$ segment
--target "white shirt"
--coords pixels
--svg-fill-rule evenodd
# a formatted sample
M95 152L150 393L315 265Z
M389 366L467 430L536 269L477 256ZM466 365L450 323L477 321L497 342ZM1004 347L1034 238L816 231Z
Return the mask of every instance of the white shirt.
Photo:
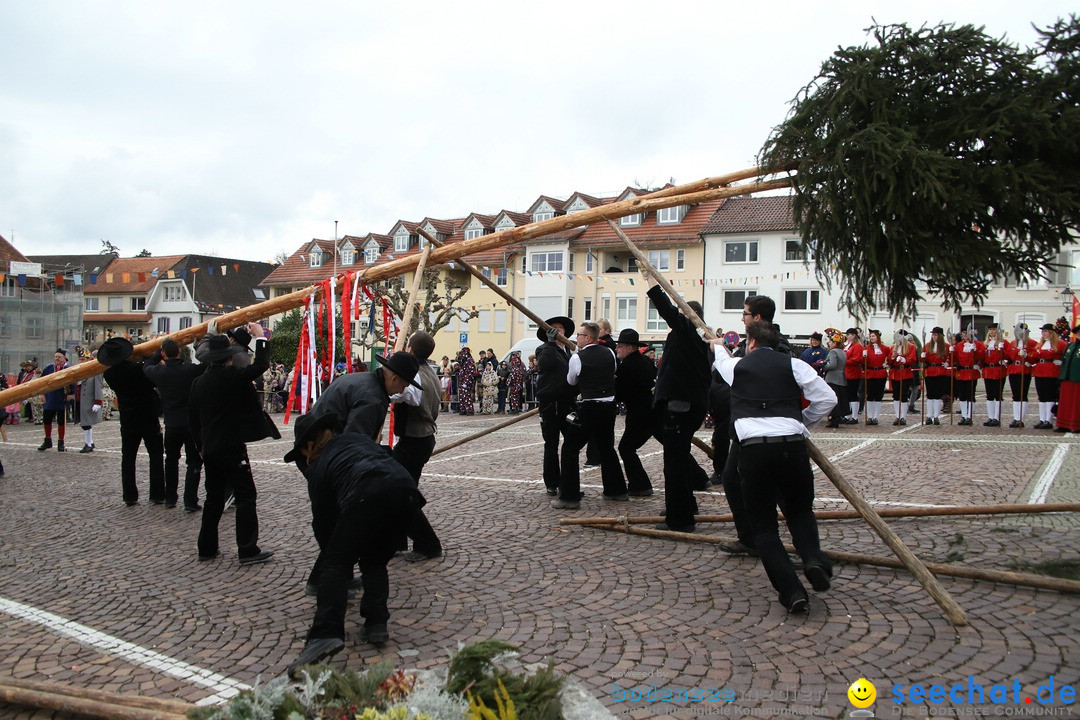
M585 348L579 348L579 351L571 355L568 365L567 383L575 387L578 383L578 379L581 369L581 363L579 355L580 350ZM604 402L614 402L614 395L611 396L592 398L587 399L583 398L582 401ZM617 370L617 360L612 352L612 357L615 362ZM599 343L590 343L594 345Z
M408 405L419 407L421 404L423 393L422 389L410 384L401 392L390 396L390 401L393 403L403 402Z
M809 438L808 428L828 415L837 402L836 394L811 366L796 358L791 358L792 371L796 381L810 405L802 410L803 422L787 417L745 418L736 420L734 425L738 440L743 441L754 437L794 435L799 434ZM733 386L735 366L742 358L717 357L714 362L714 367L728 384ZM772 351L767 348L759 348L752 352Z

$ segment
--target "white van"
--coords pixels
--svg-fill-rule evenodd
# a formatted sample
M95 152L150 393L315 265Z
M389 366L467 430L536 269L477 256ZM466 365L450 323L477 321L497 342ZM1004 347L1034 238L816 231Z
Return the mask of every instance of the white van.
M501 361L508 361L510 355L514 352L520 351L523 363L528 367L528 358L542 343L535 335L526 338L514 344L510 350L502 356Z

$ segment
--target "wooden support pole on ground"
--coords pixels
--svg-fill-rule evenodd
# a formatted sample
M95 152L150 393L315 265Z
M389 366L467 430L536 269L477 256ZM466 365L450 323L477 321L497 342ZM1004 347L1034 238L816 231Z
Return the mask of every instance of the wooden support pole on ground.
M547 235L598 221L680 205L690 204L790 187L792 180L788 178L759 181L734 186L730 183L762 176L760 168L752 168L664 190L657 193L591 208L568 216L560 216L445 246L431 252L430 261L439 264L457 260L464 256ZM42 378L0 391L0 406L5 406L102 373L106 368L94 360L78 364ZM216 317L218 329L222 331L299 307L305 303L311 294L322 292L317 284L294 292ZM413 254L367 269L356 278L357 282L369 284L402 274L416 268L420 254ZM151 339L136 346L133 358L137 360L159 351L161 343L167 336L182 346L206 335L208 323L202 323L169 335ZM339 276L336 280L339 289L344 279Z
M705 453L710 459L714 459L714 448L695 436L691 436L691 442Z
M1073 594L1080 593L1080 582L1026 573L988 570L934 563L929 563L924 566L937 575L1012 584ZM588 527L650 537L716 544L738 542L737 538L658 530L626 525L592 525ZM836 551L823 551L832 561L854 564L860 564L903 569L907 567L901 560L894 558ZM785 550L790 553L797 552L794 547L785 544Z
M93 691L51 683L33 682L11 679L0 680L0 701L31 707L70 713L81 717L98 718L102 720L183 720L193 705L176 701L171 703L154 699Z
M478 432L437 447L432 451L432 457L454 448L490 434L510 426L539 413L539 408L535 408L516 416L509 418Z
M458 258L455 262L477 279L538 325L545 333L552 328L541 318L519 301L500 287L494 281L487 277L468 262ZM562 334L557 334L556 341L573 351L577 349L576 343ZM445 244L433 237L422 228L417 228L419 234L426 238L431 244L441 247Z
M967 625L966 614L922 563L846 480L814 443L807 438L806 445L810 455L827 476L917 579L945 612L950 621L957 625ZM651 264L648 259L615 223L608 219L609 224L638 261L640 271L660 284L671 299L690 320L710 339L716 338L712 332L674 289Z
M933 517L956 517L982 515L1023 514L1037 514L1067 512L1080 512L1080 503L1054 503L1052 504L1015 504L976 506L891 508L876 510L881 517L900 518ZM559 525L636 524L653 524L664 522L664 516L621 516L617 517L565 518L559 520ZM855 510L817 510L814 516L819 520L834 520L859 519L863 517ZM726 523L734 521L731 513L720 515L695 515L695 523ZM783 521L784 517L780 515L778 520Z
M429 244L424 250L414 272L414 278L402 320L401 329L395 342L394 352L404 350L409 328L415 307L420 284L429 257L433 246Z

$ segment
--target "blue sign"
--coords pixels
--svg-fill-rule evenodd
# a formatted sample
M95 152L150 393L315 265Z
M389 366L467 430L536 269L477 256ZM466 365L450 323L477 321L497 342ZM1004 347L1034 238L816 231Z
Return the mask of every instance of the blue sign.
M468 340L468 333L459 333L459 343L462 344L467 344Z

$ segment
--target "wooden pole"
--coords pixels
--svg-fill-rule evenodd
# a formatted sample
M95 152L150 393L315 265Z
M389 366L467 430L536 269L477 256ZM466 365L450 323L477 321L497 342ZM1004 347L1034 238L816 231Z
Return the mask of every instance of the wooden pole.
M433 246L430 242L423 252L414 272L414 279L403 314L401 329L395 342L394 352L404 349L410 325L421 280Z
M0 683L0 701L31 707L70 713L81 717L98 718L102 720L182 720L187 717L185 713L168 712L158 708L153 709L125 706L114 703L88 699L64 694L25 689Z
M461 259L453 261L459 265L505 300L524 314L546 332L552 329L546 322L515 298L500 287L493 281L469 263ZM559 332L556 337L556 341L573 351L577 349L576 343ZM445 244L433 237L422 228L417 228L418 232L432 244L441 247Z
M878 510L877 513L882 517L898 518L1017 514L1035 514L1069 512L1080 512L1080 503L1054 503L1050 504L1013 504L982 506L924 507L890 508ZM663 516L621 516L617 517L565 518L559 520L559 525L630 524L654 524L665 521ZM818 510L814 513L817 520L835 520L858 519L862 517L856 510ZM731 513L720 515L699 515L695 517L695 523L708 523L712 522L725 523L734 521ZM784 521L783 515L779 515L779 520Z
M761 170L754 168L667 189L661 197L645 196L603 205L566 216L558 216L550 219L447 245L431 252L429 261L440 265L467 255L546 235L603 220L680 205L690 204L790 187L792 179L783 178L731 186L732 182L762 175ZM102 373L106 368L94 359L0 392L0 406L17 402L84 379ZM216 317L218 329L222 331L302 306L313 293L317 295L322 291L317 284L295 292ZM359 283L370 284L408 272L416 267L420 257L418 253L366 269L356 278ZM208 323L202 323L169 335L151 339L136 346L133 358L140 359L158 351L163 340L168 336L182 346L206 335ZM336 281L340 287L344 278L338 277Z
M925 566L937 575L1012 584L1067 593L1080 593L1080 582L1026 573L988 570L935 563L929 563ZM594 525L595 528L649 537L716 544L737 542L737 538L722 537L651 529L620 525ZM907 566L896 558L835 551L823 551L832 561L902 569ZM785 550L790 553L797 552L794 547L785 544Z
M807 438L806 444L809 454L832 482L901 560L945 612L949 619L956 625L967 625L966 614L924 565L850 484L814 443ZM716 338L714 334L652 265L644 255L615 223L608 219L609 224L639 262L639 266L646 275L655 279L695 326L703 330L706 337L710 339Z
M39 680L28 678L1 678L0 685L26 690L57 695L63 695L129 707L158 710L168 713L183 715L195 707L193 704L181 700L143 696L73 686L53 681Z
M432 456L439 454L487 435L510 426L539 413L539 408L535 408L519 415L509 418L478 432L437 447L432 451Z
M714 459L714 448L710 445L701 440L695 436L691 436L691 442L704 452L710 459Z

